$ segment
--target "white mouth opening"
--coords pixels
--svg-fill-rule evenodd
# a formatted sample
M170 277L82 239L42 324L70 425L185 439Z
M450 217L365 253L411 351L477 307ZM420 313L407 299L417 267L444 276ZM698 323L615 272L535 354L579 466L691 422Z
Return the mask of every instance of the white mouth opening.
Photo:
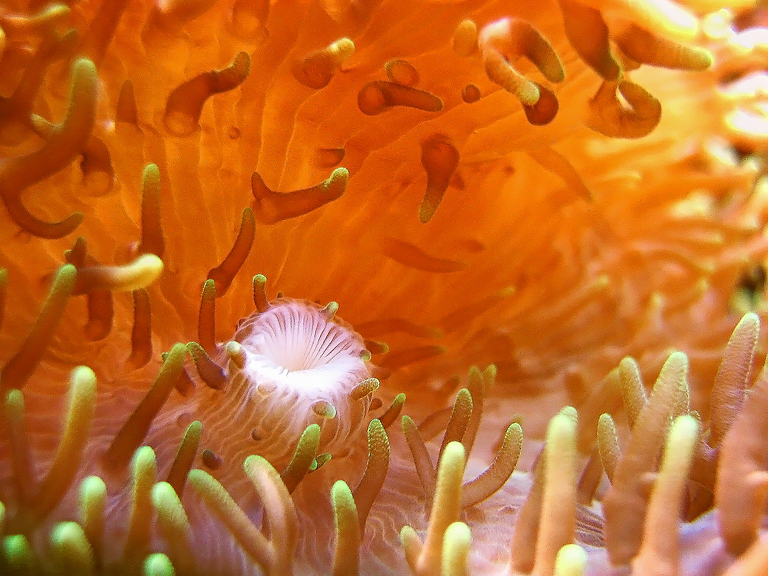
M326 399L348 392L369 375L362 357L365 347L361 337L351 330L328 319L322 309L308 302L289 300L258 315L248 327L248 335L240 341L246 354L246 370L252 383L262 392L271 392L273 387L286 388L304 396Z

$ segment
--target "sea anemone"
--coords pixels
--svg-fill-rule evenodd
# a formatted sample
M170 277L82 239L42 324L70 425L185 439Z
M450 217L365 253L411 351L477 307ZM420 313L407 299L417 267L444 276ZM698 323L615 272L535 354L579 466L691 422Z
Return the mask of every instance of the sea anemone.
M537 574L758 574L766 570L768 553L761 537L766 481L766 370L752 378L752 363L766 352L759 333L766 281L766 31L764 10L745 0L476 2L181 0L171 2L11 0L0 8L0 313L0 424L0 570L12 573L153 574Z

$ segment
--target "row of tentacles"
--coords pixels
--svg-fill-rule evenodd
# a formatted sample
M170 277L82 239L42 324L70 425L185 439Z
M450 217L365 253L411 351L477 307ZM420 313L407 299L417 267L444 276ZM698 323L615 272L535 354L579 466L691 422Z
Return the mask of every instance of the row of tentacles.
M690 409L686 354L675 352L666 361L648 398L636 362L628 357L597 386L578 419L575 408L566 407L550 421L544 448L536 461L532 487L516 519L507 569L510 574L583 575L591 562L615 566L629 566L634 574L675 574L680 568L678 544L681 522L712 522L714 507L721 540L704 557L722 567L737 557L727 574L760 574L768 553L768 546L759 537L767 478L765 455L768 444L768 370L763 369L752 387L750 375L760 328L756 314L745 315L731 336L713 386L712 409L708 426ZM296 510L290 494L305 477L329 461L329 453L319 453L321 426L307 425L289 462L280 472L261 455L247 456L242 467L264 507L262 526L255 525L211 473L193 467L201 439L201 422L190 423L165 479L158 481L155 452L142 442L170 392L190 385L183 361L189 351L202 383L226 393L235 373L244 367L242 347L235 340L224 347L230 363L220 381L216 375L225 371L196 343L174 345L150 391L123 424L100 459L104 477L90 476L72 486L84 457L96 396L96 376L87 366L71 372L68 407L58 450L44 478L37 478L27 431L22 386L45 347L44 335L52 332L70 295L76 291L79 276L105 278L112 273L111 289L129 289L142 282L128 271L103 267L78 270L69 263L57 272L50 294L28 340L3 370L3 417L13 472L13 489L0 509L3 573L133 573L142 568L144 575L195 574L190 524L181 495L191 488L228 530L250 560L266 574L291 575L298 535ZM467 574L472 532L461 513L499 491L513 473L522 447L522 427L515 421L508 426L493 464L476 479L463 484L466 461L480 426L484 400L496 373L491 365L483 371L473 367L453 406L436 412L418 426L405 414L400 420L430 511L425 538L406 524L399 533L405 558L414 576ZM368 423L368 458L364 473L354 491L342 480L335 482L330 495L335 521L333 575L358 575L359 553L368 514L385 479L391 454L386 429L396 421L406 399L401 394L381 415ZM107 561L105 535L109 476L126 477L130 495L129 525L120 558ZM71 490L79 491L77 516L47 528L46 520ZM350 401L365 402L364 415L382 406L372 398L380 383L370 377L351 389ZM263 275L253 278L257 316L281 304L266 298ZM624 407L631 433L621 448L612 415ZM443 430L436 466L426 445ZM314 407L326 420L337 416L333 405ZM331 322L337 307L333 304L319 309ZM603 512L590 510L599 489ZM202 311L214 285L208 281L203 294ZM599 488L604 472L611 485L606 491ZM216 470L215 454L208 455L209 468ZM160 544L151 538L153 531L160 535ZM587 461L579 475L579 461Z

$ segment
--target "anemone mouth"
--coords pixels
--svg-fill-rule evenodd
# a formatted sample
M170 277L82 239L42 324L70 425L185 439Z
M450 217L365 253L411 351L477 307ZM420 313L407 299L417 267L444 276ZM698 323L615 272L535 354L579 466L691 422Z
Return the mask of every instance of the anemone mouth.
M226 463L239 463L255 452L279 469L288 466L294 456L294 448L308 435L316 435L315 447L330 455L348 457L359 443L364 453L365 435L372 392L379 382L370 376L368 361L370 357L363 340L350 325L334 316L339 306L333 302L324 307L308 301L281 297L271 301L257 297L257 312L241 320L233 341L225 347L229 360L227 373L221 372L226 386L200 386L194 398L194 411L204 430L215 430L216 434L202 436L205 447ZM238 466L217 470L217 477L235 492L247 494L249 490L236 477ZM258 275L253 284L258 293ZM170 410L164 417L175 418Z
M365 348L362 338L350 328L340 323L327 309L306 301L287 299L283 300L248 321L240 328L238 339L243 347L246 357L245 369L251 382L260 390L269 391L274 387L308 396L320 396L348 392L368 376L368 369L363 359Z

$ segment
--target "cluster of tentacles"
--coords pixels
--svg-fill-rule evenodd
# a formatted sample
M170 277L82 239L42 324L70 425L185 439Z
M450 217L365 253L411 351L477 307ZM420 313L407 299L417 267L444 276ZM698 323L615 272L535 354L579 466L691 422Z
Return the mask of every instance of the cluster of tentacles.
M322 392L334 401L316 401L306 408L308 420L317 420L304 428L297 401L283 390L266 389L263 374L246 365L256 357L249 339L251 324L274 311L298 305L302 311L313 310L324 326L317 330L309 352L320 356L318 372L332 367L343 352L331 331L338 330L337 339L346 338L347 327L334 318L336 303L323 307L266 298L264 276L253 277L255 315L243 322L235 338L219 351L218 360L229 359L226 369L209 356L204 346L215 352L218 345L212 341L214 280L205 282L200 309L200 343L176 344L164 357L163 366L149 390L103 450L92 440L97 384L93 370L80 366L71 373L66 411L55 456L41 479L31 450L23 386L35 368L70 296L83 285L102 290L135 290L134 350L128 362L148 362L147 340L140 335L149 317L141 312L143 288L152 266L77 268L69 263L57 270L48 298L24 346L2 369L4 446L11 468L10 482L2 488L2 569L14 573L132 574L141 569L147 574L204 573L210 568L199 568L192 548L191 527L180 498L189 485L212 514L218 518L244 550L249 562L266 574L290 574L297 537L297 516L290 496L305 476L327 464L333 454L318 451L322 445L337 452L355 440L359 423L367 427L368 463L353 493L343 480L334 485L334 506L346 533L352 529L348 521L351 505L356 530L360 531L388 468L389 446L385 428L395 420L404 402L403 395L367 425L367 413L382 406L371 401L380 381L367 377L344 390L339 388L339 376L334 381L336 388ZM173 390L183 397L199 398L195 413L200 418L187 425L168 462L158 463L155 450L144 443L153 424L164 438L180 413L162 415L170 422L164 426L155 421ZM226 456L222 471L222 450L213 451L200 420L212 421L218 436L232 439L227 444L236 444L236 434L226 428L229 423L263 425L270 414L286 421L273 423L246 437L249 451L262 453L241 458L235 468ZM264 510L263 527L256 526L213 475L247 477ZM371 357L355 334L350 352L367 374L366 362ZM76 501L71 520L50 522L53 511ZM285 442L298 441L281 465ZM112 516L123 505L128 513L116 523ZM256 413L233 418L245 406L252 406ZM349 546L349 536L339 540L338 546ZM192 467L196 461L212 473ZM114 540L120 533L123 540L117 547ZM254 401L241 396L261 395ZM353 561L340 555L339 563ZM8 277L2 272L3 291ZM207 396L201 386L217 396ZM154 445L162 453L162 442Z
M686 355L677 351L668 357L648 397L636 362L629 356L599 384L580 412L568 406L550 421L544 446L534 467L532 484L515 518L506 568L510 574L577 575L596 567L630 567L633 574L718 573L736 558L727 575L761 574L765 567L766 545L759 537L767 476L765 455L768 429L768 368L750 385L759 332L759 318L750 312L734 329L715 380L708 424L690 408ZM202 468L195 467L204 428L198 420L188 425L169 464L160 462L144 439L173 388L186 395L200 394L193 381L232 398L238 395L236 382L247 361L243 345L235 340L225 345L229 365L225 371L197 342L173 346L151 388L98 457L100 475L82 475L97 395L96 375L87 367L78 367L71 373L66 413L55 458L41 476L30 447L23 384L35 364L30 349L40 338L34 331L21 351L3 368L4 420L13 484L3 489L1 567L9 573L129 574L141 570L148 575L206 573L194 556L195 529L189 514L213 514L241 548L248 563L265 574L293 574L300 525L292 494L307 475L318 474L334 457L318 448L328 442L326 422L350 416L329 402L311 406L320 422L305 427L287 464L276 470L279 457L246 456L239 466L264 511L257 519L246 513L217 478L223 461L213 450L202 451ZM509 424L492 465L471 482L463 480L495 373L494 366L471 370L452 407L435 412L419 425L403 414L401 427L422 487L427 520L423 537L409 525L402 526L400 538L407 565L414 576L469 574L472 534L465 512L505 488L522 450L522 429L518 421ZM399 416L406 398L401 393L388 409L367 424L367 462L353 491L345 480L333 480L330 496L335 526L331 571L334 575L357 575L368 514L384 484L391 457L387 429ZM35 329L50 328L77 284L78 271L70 264L60 268ZM347 401L364 405L356 418L362 420L382 402L373 398L380 381L369 377L349 389ZM257 317L282 303L266 299L262 275L253 281ZM679 551L687 530L711 533L704 549ZM115 545L115 499L128 507L122 545ZM68 519L49 522L55 510L72 497L78 503ZM629 435L621 445L612 413L625 415ZM203 292L200 326L205 326L207 300L213 287L208 281ZM332 323L335 304L316 308ZM185 370L187 352L197 370L192 377ZM432 439L444 430L438 449ZM181 498L191 490L198 499ZM429 452L436 448L436 466Z
M600 384L578 414L568 406L550 421L545 444L535 463L531 488L515 519L506 574L573 575L627 570L634 575L699 574L758 575L765 571L768 548L759 533L764 520L768 435L768 367L764 365L755 379L751 373L759 334L759 319L748 313L733 331L712 388L711 412L707 422L690 408L687 355L676 351L668 357L648 397L635 360L627 356ZM419 436L419 428L430 432L438 419L445 425L446 411L437 412L418 428L404 415L403 428L432 507L427 535L424 544L409 526L404 527L400 536L412 574L470 574L471 531L461 510L476 503L475 490L478 480L462 485L464 469L477 429L472 423L472 400L482 413L482 395L471 372L468 385L476 387L472 395L465 389L458 394L440 450L437 478ZM507 431L495 462L485 474L503 483L514 468L523 436L519 426L514 422ZM618 434L612 413L626 417L626 429Z
M58 222L44 222L28 211L20 198L24 189L66 167L75 158L82 155L83 182L94 196L110 191L115 172L105 138L122 140L126 134L94 135L97 106L97 67L102 61L127 2L102 3L82 38L73 30L60 34L58 30L71 14L66 4L53 4L33 14L0 13L3 44L35 38L39 44L12 96L3 98L0 139L4 146L17 145L32 133L46 140L44 146L33 153L3 162L3 181L0 195L14 222L26 232L42 238L61 238L75 231L84 217L79 211ZM623 2L616 16L575 0L562 0L559 5L568 41L583 62L598 74L603 83L589 101L586 122L593 130L610 137L637 138L651 133L661 118L661 105L655 97L628 78L641 65L701 72L713 63L709 51L668 39L662 35L690 40L699 32L697 19L669 2L644 6ZM559 101L551 85L561 84L566 77L563 62L546 36L525 18L505 17L481 27L471 18L460 21L452 37L453 55L467 60L463 77L480 64L493 88L501 87L519 100L528 122L534 126L550 124L559 112ZM158 128L175 137L191 136L200 130L200 116L209 97L239 88L251 73L251 56L240 50L228 67L203 73L178 85L167 97ZM429 112L442 112L445 104L440 97L415 87L420 81L419 71L404 59L391 59L383 65L388 79L367 82L357 91L357 106L364 115L375 116L399 105ZM255 218L266 225L303 215L341 197L349 179L348 168L335 168L327 180L310 188L288 192L271 191L257 171L250 177ZM455 174L460 158L455 138L435 130L421 141L421 161L428 180L418 216L422 223L430 222ZM299 83L316 91L326 86L355 52L355 42L344 36L296 61L290 71ZM73 63L70 105L64 121L59 126L32 112L34 97L43 86L47 69L59 60ZM236 2L231 9L230 26L252 28L236 30L244 46L258 42L270 9L268 3ZM528 151L535 161L567 182L575 198L590 199L590 192L567 159L545 145ZM144 32L147 45L195 17L206 6L187 12L178 6L153 9L152 20ZM409 242L393 240L386 250L391 258L428 269L451 266L450 262L430 256ZM111 121L118 124L141 126L132 80L123 82ZM346 156L341 148L319 150L316 163L326 168L338 165ZM460 103L477 102L483 91L470 82L461 89ZM531 62L549 85L529 79L523 59Z
M124 66L106 53L124 13L135 19L138 11L121 0L101 3L81 34L68 30L71 7L61 3L22 13L0 8L0 63L18 72L13 92L0 100L0 144L14 152L0 159L0 196L21 248L0 251L11 272L0 271L0 319L26 331L0 371L0 458L0 571L16 574L302 574L325 570L338 576L370 573L379 556L416 576L468 574L476 564L489 572L565 576L618 567L640 574L721 573L743 576L764 572L768 550L759 536L766 483L768 372L749 385L759 328L757 317L748 313L734 331L715 381L708 417L691 411L685 354L670 354L649 397L635 361L626 357L576 408L566 407L552 419L530 481L515 471L523 446L521 421L510 417L490 466L474 453L498 368L471 369L452 406L434 412L418 424L403 412L406 395L382 386L379 379L439 356L452 349L512 347L511 335L484 332L484 324L519 287L523 297L499 315L522 331L571 314L609 289L610 277L589 267L589 246L578 233L594 220L563 217L563 206L579 216L594 209L617 227L635 216L599 203L569 158L553 147L579 124L607 137L638 138L649 135L661 122L660 101L630 77L642 65L702 72L712 63L708 51L688 44L698 32L698 19L672 2L617 1L608 11L591 1L558 0L556 25L532 13L506 17L494 2L468 17L464 6L440 6L430 50L409 60L389 57L382 65L371 30L384 30L381 54L423 19L419 9L404 7L403 23L391 23L400 3L347 3L312 3L310 17L324 18L329 30L358 34L366 55L347 69L359 46L340 32L322 48L297 33L297 50L262 43L271 26L294 31L291 4L260 1L158 3L150 7L140 43L162 68L193 35L180 32L205 12L212 9L233 33L219 47L231 64L188 77L185 67L166 71L174 87L153 85L107 73ZM355 254L325 278L345 277L355 265L366 280L387 265L409 279L388 288L394 296L385 316L370 319L365 301L356 306L360 335L335 315L339 306L267 295L265 275L252 277L252 305L228 342L217 339L217 304L239 280L258 233L264 241L279 224L325 211L340 254L361 237L375 246L369 263ZM510 220L504 218L487 244L457 232L455 245L432 246L443 235L435 223L448 209L448 191L478 182L499 194L515 169L503 163L487 170L483 162L520 151L522 174L534 166L566 185L540 218L516 229L520 238L531 236L509 277L497 277L498 260L455 256L450 250L471 254L508 253ZM680 232L686 252L648 243L635 229L611 237L608 264L634 251L680 263L694 276L732 287L735 271L766 254L764 237L718 261L719 278L698 258L755 233L734 211L736 224L706 215ZM240 231L206 225L211 212L196 174L211 187L234 172L195 156L199 140L221 136L210 120L217 115L244 157L258 149L258 166L248 166L250 197L234 200L220 211L240 215ZM5 310L6 296L28 248L43 264L56 261L48 296L35 320ZM697 174L682 162L668 168L685 176L652 226L675 231L685 195L702 188L751 189L758 170L730 168L725 176ZM417 323L403 318L422 306L412 289L428 275L460 274L467 285L477 269L494 279L472 302L455 296L463 281L432 284L453 307ZM397 226L405 219L394 209L366 217L369 190L394 195L423 180L413 226L433 226L417 240ZM760 140L739 106L754 99L733 87L733 102L720 101L727 121L712 131L755 136L741 143L748 152ZM294 259L276 243L294 239L290 224L275 234L273 266L284 284L301 281L282 271L317 260L313 243ZM86 191L29 209L30 190L50 178ZM108 195L128 165L142 189L121 184L126 213L112 221L111 205L89 202ZM561 225L573 227L573 266L561 265L548 232ZM268 89L253 79L265 71L293 82L266 116ZM275 121L275 108L309 121L290 130L267 130L264 147L254 123ZM747 63L725 54L714 73L724 78L745 76L765 60ZM498 555L472 547L472 533L511 533ZM97 260L85 237L104 240L115 264ZM532 285L551 270L566 270L550 288L558 300ZM207 102L247 90L235 113ZM215 260L212 245L232 247L206 275L191 265ZM86 368L82 359L117 351L126 357ZM709 287L698 284L673 305L684 310ZM764 194L742 197L743 214L759 213ZM575 53L576 79L566 83L562 51ZM400 535L399 549L371 551L393 531ZM558 50L541 26L557 30L561 23L567 40ZM329 388L319 384L335 362L345 374ZM52 242L86 229L62 255ZM195 342L172 343L191 332L185 308L197 319ZM84 326L71 320L75 296L88 316ZM151 119L142 103L162 97L163 107ZM336 528L330 543L312 527L330 522ZM247 306L242 301L224 310L227 325ZM543 127L544 137L518 137L519 128ZM157 158L148 163L132 141L142 140ZM469 361L445 359L440 377ZM458 379L443 388L413 393L442 398ZM576 333L584 323L575 320L552 328ZM372 339L393 333L398 350ZM467 468L481 462L484 470L466 482ZM396 489L386 484L393 466L400 472ZM346 99L322 95L331 82ZM653 199L666 181L640 191ZM699 548L679 546L692 531ZM306 383L293 373L319 369ZM168 203L160 184L169 186L176 203ZM492 499L502 494L516 503L502 506ZM216 236L195 243L199 228ZM331 211L344 199L350 214ZM317 338L299 345L302 329ZM63 121L51 121L62 101ZM65 206L74 197L82 212ZM450 69L452 85L440 85ZM70 372L68 389L59 374ZM390 114L405 111L400 124Z

